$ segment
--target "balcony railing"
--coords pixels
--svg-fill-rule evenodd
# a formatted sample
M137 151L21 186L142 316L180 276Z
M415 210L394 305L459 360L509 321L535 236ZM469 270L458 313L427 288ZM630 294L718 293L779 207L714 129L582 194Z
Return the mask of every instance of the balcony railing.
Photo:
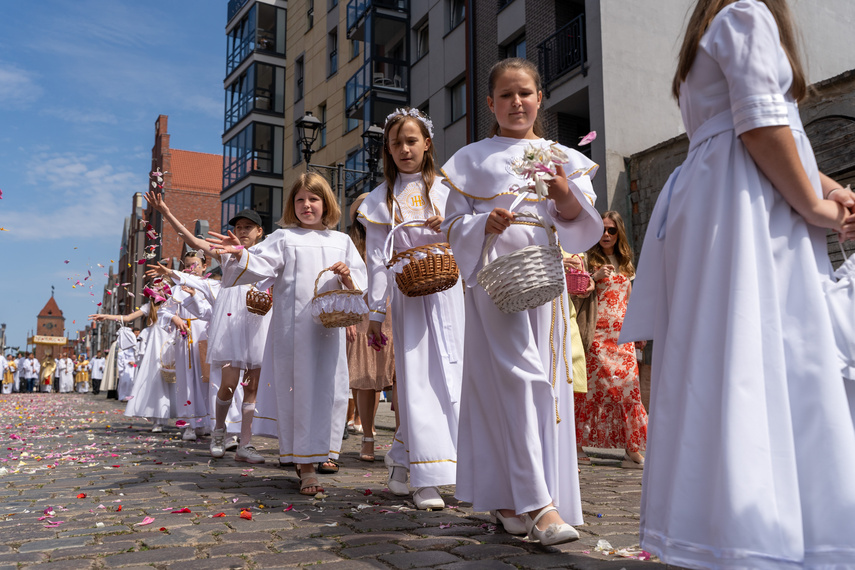
M408 68L405 61L386 58L373 58L364 63L354 75L346 83L346 109L349 114L365 97L372 89L381 92L400 94L406 94L408 77L407 78Z
M228 5L228 9L227 22L231 20L237 13L247 2L249 0L230 0Z
M549 85L557 79L574 70L587 76L586 59L585 15L581 14L537 46L540 71L544 87L545 94L549 96Z
M372 6L402 11L407 9L408 0L350 0L347 7L347 29L349 33L359 22L362 17L369 11Z

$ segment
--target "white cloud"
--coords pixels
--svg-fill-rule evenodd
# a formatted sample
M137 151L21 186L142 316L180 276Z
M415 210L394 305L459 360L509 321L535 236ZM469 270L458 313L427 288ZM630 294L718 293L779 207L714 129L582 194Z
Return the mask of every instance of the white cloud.
M42 112L46 115L56 117L68 122L80 124L102 124L117 125L118 121L115 115L111 113L101 112L90 112L79 109L59 108L47 108Z
M27 166L27 176L29 205L20 210L4 210L4 226L16 240L37 241L77 238L104 238L115 239L121 232L125 216L130 212L132 190L141 186L139 174L126 171L118 171L110 163L100 163L96 156L70 153L58 154L36 154Z
M41 87L36 83L35 75L27 71L21 69L13 65L0 62L0 105L10 108L21 108L27 106L42 95L43 91Z

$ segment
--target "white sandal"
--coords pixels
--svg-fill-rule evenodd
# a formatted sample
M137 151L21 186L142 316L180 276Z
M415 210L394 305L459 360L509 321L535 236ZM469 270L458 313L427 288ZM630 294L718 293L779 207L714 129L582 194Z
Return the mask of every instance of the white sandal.
M579 533L570 525L566 523L559 524L555 523L550 524L545 530L540 530L536 525L546 513L553 511L558 512L557 508L553 506L542 509L533 520L527 512L523 516L529 539L539 541L544 546L566 543L576 540L580 537Z

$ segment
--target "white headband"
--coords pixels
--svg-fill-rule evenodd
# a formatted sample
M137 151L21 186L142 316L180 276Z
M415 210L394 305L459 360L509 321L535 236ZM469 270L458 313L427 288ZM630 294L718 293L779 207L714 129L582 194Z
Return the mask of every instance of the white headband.
M433 130L433 124L431 120L422 114L415 108L411 108L407 110L402 108L397 108L395 111L387 116L384 126L388 125L389 121L398 116L410 116L417 119L423 123L428 130L429 136L432 139L434 135Z

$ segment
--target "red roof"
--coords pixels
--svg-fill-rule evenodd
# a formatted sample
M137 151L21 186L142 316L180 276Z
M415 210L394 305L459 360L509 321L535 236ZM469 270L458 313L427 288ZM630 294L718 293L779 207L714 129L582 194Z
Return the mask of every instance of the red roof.
M47 303L37 316L40 317L62 317L63 315L62 311L59 308L53 296L51 296Z
M172 188L177 189L219 195L222 189L223 163L222 155L204 153L175 149L170 149L171 154Z

